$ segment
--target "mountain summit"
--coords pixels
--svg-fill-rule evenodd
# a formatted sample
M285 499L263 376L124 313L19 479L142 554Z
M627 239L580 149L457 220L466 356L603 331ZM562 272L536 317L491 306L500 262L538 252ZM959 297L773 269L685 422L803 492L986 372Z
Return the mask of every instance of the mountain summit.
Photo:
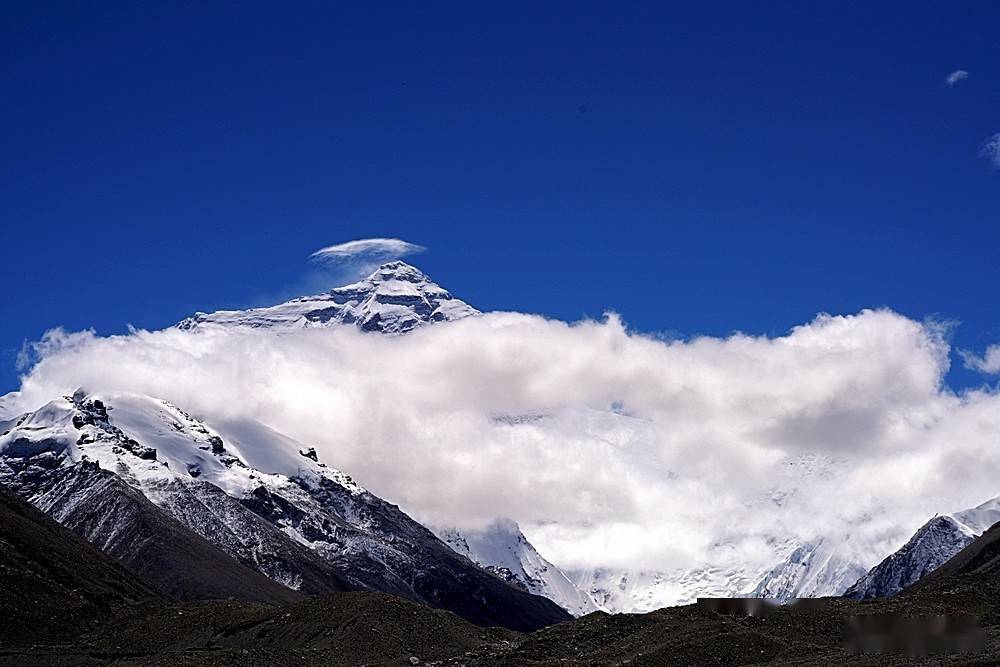
M177 324L177 328L190 330L209 325L286 329L327 327L339 324L352 324L363 330L391 334L405 333L425 324L455 320L480 313L476 309L454 297L417 268L402 261L384 263L364 280L316 295L299 297L277 305L243 310L223 310L210 313L199 312Z

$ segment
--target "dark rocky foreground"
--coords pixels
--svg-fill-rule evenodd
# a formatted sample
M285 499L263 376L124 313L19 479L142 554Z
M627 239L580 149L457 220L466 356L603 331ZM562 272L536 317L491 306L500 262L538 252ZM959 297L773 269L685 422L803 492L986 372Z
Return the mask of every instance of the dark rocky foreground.
M58 642L77 629L100 624L111 616L117 608L141 602L155 603L163 599L131 572L0 486L0 648L25 641Z
M1000 586L973 576L960 577L947 589L880 602L832 601L823 609L805 611L779 610L764 616L729 615L701 610L694 606L666 609L648 614L610 616L600 613L524 635L509 630L477 627L448 612L433 609L382 593L336 593L283 607L219 601L170 605L148 602L121 607L104 622L64 641L5 646L0 653L0 664L35 665L117 664L188 665L540 665L849 664L998 664L1000 660L1000 619L997 615ZM902 655L873 656L862 659L847 654L842 646L847 617L856 614L922 615L979 613L986 628L986 652L915 658Z
M1000 664L1000 529L992 529L916 587L888 600L831 599L809 608L779 608L760 615L716 612L696 605L665 609L647 614L615 615L596 613L527 634L473 625L454 614L376 592L337 592L280 606L234 601L171 602L126 569L16 497L0 492L0 665L150 664L155 665L638 665L751 664ZM843 639L853 616L931 618L938 615L978 617L985 639L977 652L912 657L899 653L860 657L846 652Z

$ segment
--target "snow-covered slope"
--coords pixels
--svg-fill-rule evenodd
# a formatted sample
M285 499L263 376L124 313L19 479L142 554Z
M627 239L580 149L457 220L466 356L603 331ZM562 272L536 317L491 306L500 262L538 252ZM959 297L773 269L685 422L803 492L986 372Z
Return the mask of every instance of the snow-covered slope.
M791 539L774 547L777 564L764 571L753 563L722 559L716 564L688 570L656 571L634 571L603 569L570 572L569 576L580 589L587 593L602 611L626 613L645 612L668 606L690 604L700 597L761 597L785 601L797 597L816 597L841 594L865 569L852 558L843 554L849 553L844 544L819 538L815 543L800 545Z
M405 333L424 324L457 320L479 312L435 283L418 269L400 260L384 264L364 280L317 295L300 297L274 306L242 310L227 310L210 313L199 312L177 324L178 328L189 330L208 324L257 328L297 328L326 327L339 324L352 324L363 330L392 334Z
M813 542L795 546L785 558L764 576L751 593L751 597L775 599L784 601L794 598L803 598L839 595L866 570L850 555L849 536L839 541L820 538Z
M569 576L579 589L587 593L599 609L613 613L648 612L662 607L689 604L701 597L761 597L785 601L797 597L816 597L840 594L865 571L849 554L845 544L820 538L813 543L799 544L792 539L776 545L774 552L777 563L767 570L753 563L722 558L718 563L688 570L654 571L631 571L600 568L592 570L570 572Z
M151 511L133 509L148 500L167 515L243 564L284 585L310 594L347 587L388 592L453 611L473 622L500 625L526 630L569 618L553 603L509 585L470 563L393 505L366 491L348 476L319 462L315 452L257 422L221 422L212 427L164 401L136 394L89 395L80 390L21 417L0 438L0 481L60 521L79 520L78 532L109 552L139 548L135 540L121 546L120 535L129 532L133 516L150 517ZM76 505L87 499L89 510L81 515ZM66 494L67 474L73 478L73 494Z
M543 557L538 552L522 533L517 523L502 517L483 529L475 530L440 529L436 531L439 537L458 553L468 558L484 569L529 592L549 598L575 616L580 616L597 610L596 606L587 594L578 589L564 572Z
M688 570L657 571L643 570L634 571L605 568L569 571L568 576L579 589L587 593L599 610L611 613L643 613L666 607L694 603L698 597L728 597L745 595L755 581L754 577L747 574L744 567L733 566L729 567L707 567Z
M954 513L950 515L964 530L977 536L981 535L1000 520L1000 497L995 497L973 508Z
M889 556L860 578L846 591L845 595L858 599L868 599L876 597L889 597L912 585L939 567L981 535L1000 519L1000 497L989 500L974 508L950 514L936 516L923 525L901 548Z

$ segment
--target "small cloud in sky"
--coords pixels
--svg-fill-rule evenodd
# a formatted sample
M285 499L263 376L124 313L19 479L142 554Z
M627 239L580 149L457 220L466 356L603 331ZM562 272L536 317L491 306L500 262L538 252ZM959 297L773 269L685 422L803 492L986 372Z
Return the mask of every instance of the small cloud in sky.
M310 258L315 261L326 262L359 261L371 262L380 261L387 261L409 255L423 252L427 248L400 239L392 238L371 238L351 241L322 248L311 254Z
M961 352L966 368L988 374L1000 374L1000 345L989 345L982 356L978 356L970 352L966 351Z
M983 157L991 161L991 162L995 167L1000 168L1000 133L996 133L989 138L981 149L980 154Z
M946 78L946 83L948 87L952 87L960 81L965 79L969 77L969 72L965 70L959 69L948 74Z

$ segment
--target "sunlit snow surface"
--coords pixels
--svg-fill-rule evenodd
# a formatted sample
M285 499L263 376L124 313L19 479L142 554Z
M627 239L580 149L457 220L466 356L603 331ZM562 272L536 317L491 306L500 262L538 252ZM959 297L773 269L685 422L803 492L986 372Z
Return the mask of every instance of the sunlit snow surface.
M60 398L41 407L0 439L0 455L15 456L29 450L32 454L45 449L66 456L69 463L85 459L99 462L102 468L114 471L139 487L154 486L155 482L187 477L210 483L237 497L260 485L261 473L286 477L324 476L358 494L365 491L345 474L321 464L301 454L303 446L261 424L248 420L221 422L218 428L211 427L165 401L137 394L110 393L83 397L85 401L99 401L107 407L109 425L145 446L155 450L156 459L143 459L123 452L120 442L98 424L86 424L77 430L72 419L78 412L72 398ZM221 444L212 448L216 437Z

